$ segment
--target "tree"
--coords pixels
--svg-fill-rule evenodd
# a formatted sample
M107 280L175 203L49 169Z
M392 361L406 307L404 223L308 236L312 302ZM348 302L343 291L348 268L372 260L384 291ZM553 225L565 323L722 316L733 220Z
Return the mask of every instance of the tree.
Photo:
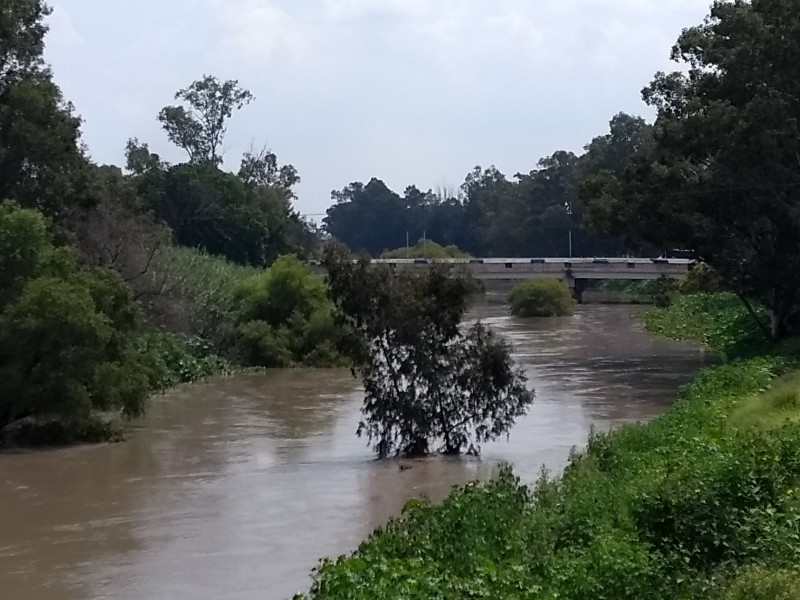
M772 315L769 323L762 322L752 310L765 334L776 340L788 334L800 316L800 212L796 195L800 185L800 81L800 0L715 1L704 24L684 30L673 50L672 59L688 64L688 72L659 73L643 93L644 100L658 109L653 150L634 159L621 182L610 187L604 195L605 214L618 214L611 224L619 231L626 231L632 240L664 247L682 246L693 250L749 305L753 298L763 303Z
M39 73L44 67L42 56L44 49L44 37L48 29L43 20L51 13L51 9L41 0L4 0L3 8L0 12L0 93L9 86L34 73Z
M463 331L460 326L471 285L466 279L455 277L445 268L433 268L421 276L405 270L394 272L387 266L372 266L368 260L355 261L342 247L328 246L323 259L339 323L352 332L348 352L362 378L365 394L363 410L364 418L358 428L358 436L366 435L380 457L396 454L414 456L437 452L456 454L462 452L479 453L480 444L508 433L515 420L526 413L534 394L525 387L525 375L514 366L507 343L479 323Z
M0 277L3 293L0 297L0 430L22 419L56 418L69 430L80 430L96 411L120 410L131 417L142 413L149 383L131 346L131 335L138 325L138 310L128 289L117 274L107 269L87 268L79 265L70 251L55 247L46 222L40 213L7 203L0 206Z
M267 260L270 240L269 197L252 193L236 175L224 172L212 165L182 164L171 167L165 171L152 171L145 174L139 182L139 191L156 218L164 221L172 228L176 241L182 245L202 249L241 264L263 265Z
M44 19L50 12L49 6L38 0L6 0L0 10L0 199L11 199L25 206L39 209L52 217L59 217L77 202L86 201L83 178L86 161L79 148L80 120L73 113L73 107L64 100L43 60L44 36L47 31Z
M189 87L178 91L174 99L182 100L188 107L179 105L164 107L159 114L158 118L171 141L187 152L191 163L217 166L222 162L221 147L227 130L226 123L233 113L251 102L254 98L252 94L239 86L238 81L230 80L223 82L212 76L205 75L201 80L193 82Z
M295 167L290 164L279 166L276 154L264 148L257 152L251 151L244 154L239 171L239 177L248 185L263 188L277 188L285 193L287 200L295 198L293 187L300 182L300 177Z
M126 169L135 175L141 175L153 170L163 170L169 166L162 161L158 154L150 152L149 145L145 143L140 143L137 138L130 138L126 144L125 152L126 162Z
M352 183L342 190L332 192L332 198L336 203L327 211L327 215L323 220L327 232L333 237L354 250L367 252L376 255L384 250L406 245L406 233L409 222L405 203L399 195L387 187L383 181L373 178L366 185L360 182Z

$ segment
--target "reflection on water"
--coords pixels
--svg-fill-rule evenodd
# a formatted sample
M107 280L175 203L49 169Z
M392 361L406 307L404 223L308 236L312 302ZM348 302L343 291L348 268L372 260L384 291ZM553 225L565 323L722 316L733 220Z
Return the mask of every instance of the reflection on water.
M518 363L527 371L538 398L530 413L515 426L509 439L486 445L481 459L436 459L375 462L364 442L355 437L361 403L357 385L347 371L283 371L238 377L180 389L154 400L148 417L124 444L0 455L0 584L4 597L37 600L66 600L91 598L240 600L286 598L308 586L308 573L320 556L349 552L376 527L398 512L409 497L424 495L440 500L453 485L490 476L500 462L509 461L524 480L534 481L544 463L552 470L562 469L571 448L584 443L591 425L603 429L654 417L665 410L678 387L712 357L689 346L653 338L642 330L631 307L582 307L573 318L527 321L508 319L506 308L491 293L472 313L504 334L512 343Z

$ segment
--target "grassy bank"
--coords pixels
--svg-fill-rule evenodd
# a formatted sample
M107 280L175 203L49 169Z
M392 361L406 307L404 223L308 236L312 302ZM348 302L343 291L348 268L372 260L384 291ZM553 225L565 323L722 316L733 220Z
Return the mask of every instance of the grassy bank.
M371 536L352 556L321 563L309 599L405 598L668 599L690 598L749 599L800 598L800 430L798 400L799 374L792 374L796 361L786 356L764 355L738 359L706 370L680 392L676 404L666 415L644 426L628 426L609 434L591 436L587 450L574 456L561 479L544 478L533 488L525 487L506 469L490 482L457 489L440 507L421 501L410 502L402 516ZM707 313L703 335L713 345L730 349L745 344ZM648 317L648 325L666 333L690 315L688 307ZM694 306L712 306L708 297Z

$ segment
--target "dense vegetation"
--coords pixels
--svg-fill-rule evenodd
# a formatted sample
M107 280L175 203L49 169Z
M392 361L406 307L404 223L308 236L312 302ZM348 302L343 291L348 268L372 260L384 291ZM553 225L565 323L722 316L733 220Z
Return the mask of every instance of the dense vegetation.
M513 364L509 347L502 338L479 323L463 329L461 323L467 308L467 299L474 287L468 279L456 275L449 266L438 265L421 274L407 270L393 271L388 264L372 266L367 259L356 260L343 248L331 245L326 248L323 258L338 322L349 335L344 347L361 377L364 389L363 421L358 426L358 436L366 435L380 458L392 455L419 456L437 452L453 455L465 452L478 455L481 444L506 434L517 418L525 414L533 399L533 392L527 389L525 375Z
M767 318L757 320L764 334L777 340L794 332L800 312L800 214L797 210L800 144L796 123L800 108L800 2L794 0L715 1L704 24L684 30L672 52L674 60L685 63L686 70L669 74L659 73L643 93L645 101L657 110L653 141L636 155L621 175L605 174L590 181L587 214L597 230L625 235L632 247L647 245L690 248L715 270L725 285L737 293L744 302L757 301L767 308Z
M521 282L514 287L509 295L512 315L520 317L552 317L569 316L574 313L575 301L567 285L560 280L552 279L535 279Z
M41 213L5 203L0 205L0 362L0 431L12 424L29 428L44 420L59 440L67 441L82 434L97 436L96 415L98 411L120 410L128 417L142 414L149 381L132 342L139 320L139 312L131 293L119 276L111 271L81 265L72 253L56 246Z
M311 274L299 259L285 255L307 256L317 245L316 233L291 207L298 175L292 165L279 165L276 155L266 149L244 153L238 173L223 172L220 158L228 119L254 98L236 82L206 76L175 95L180 105L165 107L158 116L169 138L187 152L188 162L169 166L134 137L128 142L126 170L91 163L80 141L80 120L63 97L42 57L49 7L41 0L17 0L0 10L0 376L0 441L66 442L119 436L116 418L142 415L149 392L246 366L330 365L342 362L336 348L338 338L322 279Z
M335 203L328 211L323 223L326 232L352 249L378 255L388 248L403 248L409 235L412 239L426 238L444 246L453 245L474 256L489 257L540 256L611 256L623 253L626 248L622 235L595 234L584 227L585 204L579 193L582 179L602 173L623 173L627 160L652 140L652 129L642 119L620 113L611 120L609 133L591 140L581 156L563 150L540 160L533 170L510 179L494 167L485 169L478 167L468 174L461 188L422 191L412 184L401 195L389 189L381 179L374 178L367 183L355 182L331 195Z
M797 363L786 355L772 354L742 358L706 370L680 393L678 402L666 415L649 424L628 426L609 434L593 435L585 452L574 455L560 480L544 477L532 488L525 487L506 469L487 484L472 484L457 490L439 507L422 500L409 502L402 516L374 533L352 556L322 562L308 598L481 598L486 597L599 599L640 598L756 599L795 598L800 585L800 500L796 488L800 475L800 391L797 374L780 377ZM704 339L719 348L745 348L753 330L724 311L743 310L726 295L715 297L688 297L671 308L653 313L648 321L675 337Z

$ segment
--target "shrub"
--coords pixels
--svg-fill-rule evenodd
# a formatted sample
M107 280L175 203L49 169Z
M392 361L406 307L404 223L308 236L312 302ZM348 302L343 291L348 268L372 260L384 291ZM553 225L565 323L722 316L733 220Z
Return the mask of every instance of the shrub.
M575 303L569 289L563 282L553 279L535 279L525 281L515 286L511 292L509 298L512 315L520 317L540 317L569 316L573 314Z
M645 324L650 331L674 339L696 341L727 355L732 356L744 351L759 349L763 340L763 336L742 302L735 294L724 293L700 294L681 296L668 308L645 313ZM761 317L765 317L763 309L755 307Z
M163 390L184 383L189 383L217 375L225 375L233 372L233 367L229 361L217 355L216 351L212 344L198 337L190 337L157 330L152 330L140 334L136 341L136 347L147 370L148 378L152 389Z
M239 282L234 288L236 356L246 365L267 367L285 367L301 364L317 366L329 366L343 363L336 349L339 330L333 323L332 305L327 295L327 288L322 278L312 273L300 260L293 256L282 256L267 270Z
M704 263L697 263L689 272L687 276L678 286L678 291L683 294L714 293L720 291L721 283L713 269Z

